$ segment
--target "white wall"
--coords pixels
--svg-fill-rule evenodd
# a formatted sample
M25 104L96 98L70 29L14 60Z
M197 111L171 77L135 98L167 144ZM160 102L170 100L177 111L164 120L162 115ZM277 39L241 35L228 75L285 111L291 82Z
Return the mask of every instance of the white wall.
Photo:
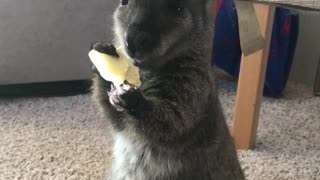
M319 60L320 54L320 13L317 14L313 13L300 13L300 31L298 43L296 52L294 62L292 69L290 80L310 85L313 85L315 80L317 68Z
M91 67L88 53L90 46L93 41L107 41L111 42L113 35L110 28L112 20L111 15L119 1L113 0L81 0L77 1L69 0L22 0L1 1L0 8L0 85L39 82L79 80L90 78L91 72Z

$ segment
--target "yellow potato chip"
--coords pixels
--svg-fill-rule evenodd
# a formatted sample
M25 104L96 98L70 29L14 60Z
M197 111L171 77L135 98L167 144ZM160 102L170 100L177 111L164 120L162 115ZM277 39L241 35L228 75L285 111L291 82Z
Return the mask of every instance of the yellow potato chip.
M114 85L118 87L122 84L123 84L125 80L129 82L131 84L137 87L140 87L141 83L139 74L139 70L136 66L130 65L126 56L121 53L121 48L118 48L117 51L119 58L114 57L103 53L101 53L95 50L91 50L89 53L89 56L92 62L95 66L102 77L103 78L108 81L113 82Z

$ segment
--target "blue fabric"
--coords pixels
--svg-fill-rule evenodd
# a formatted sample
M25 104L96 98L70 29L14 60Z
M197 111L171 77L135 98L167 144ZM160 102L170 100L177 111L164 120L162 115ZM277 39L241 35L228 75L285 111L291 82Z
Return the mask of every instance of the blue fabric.
M266 77L264 87L264 95L272 97L281 97L283 91L287 83L291 68L298 37L299 23L299 16L288 9L282 8L276 8L275 17L270 48L270 52L267 67ZM213 52L213 63L218 67L222 69L231 75L238 78L242 54L239 37L238 20L237 14L233 0L220 0L216 22L216 28Z
M289 10L281 8L277 8L275 14L275 18L271 43L269 57L267 66L266 81L265 79L264 94L267 96L276 97L281 96L284 89L287 83L291 68L292 64L297 43L299 28L299 18L297 14L294 14Z
M218 0L217 16L216 21L215 34L213 52L213 57L215 65L233 76L238 76L238 72L237 68L240 66L241 56L242 53L239 38L238 22L237 13L233 0Z

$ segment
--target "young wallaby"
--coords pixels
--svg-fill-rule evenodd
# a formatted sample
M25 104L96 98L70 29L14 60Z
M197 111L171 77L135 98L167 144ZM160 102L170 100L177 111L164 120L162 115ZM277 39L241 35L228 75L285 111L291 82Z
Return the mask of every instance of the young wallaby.
M115 45L104 43L97 43L93 45L94 49L117 57L115 46L119 46L123 46L134 64L140 68L141 87L135 88L127 83L117 88L97 75L94 79L94 96L102 108L105 118L112 123L112 131L115 141L113 152L113 160L107 176L107 180L243 180L244 176L238 161L237 155L222 112L210 66L213 35L213 13L212 0L121 0L120 5L114 13L114 28L116 35Z

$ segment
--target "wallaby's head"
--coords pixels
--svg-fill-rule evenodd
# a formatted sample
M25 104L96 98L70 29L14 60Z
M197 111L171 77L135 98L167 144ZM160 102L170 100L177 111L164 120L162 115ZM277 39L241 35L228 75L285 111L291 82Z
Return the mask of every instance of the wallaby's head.
M114 27L116 34L116 39L119 44L125 47L127 53L134 61L139 66L153 68L159 67L180 54L187 51L197 51L205 46L210 46L212 29L211 25L213 24L211 15L212 9L211 4L212 0L120 0L120 4L114 15L115 23Z

